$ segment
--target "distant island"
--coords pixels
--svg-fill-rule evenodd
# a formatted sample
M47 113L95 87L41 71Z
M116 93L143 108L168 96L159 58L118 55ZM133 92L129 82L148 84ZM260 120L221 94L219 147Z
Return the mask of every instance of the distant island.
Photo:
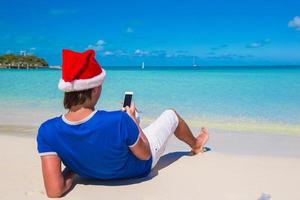
M3 54L5 55L0 55L0 68L13 68L22 69L41 68L46 68L48 67L48 63L42 58L40 58L34 55L30 55L22 54L18 55L14 54Z

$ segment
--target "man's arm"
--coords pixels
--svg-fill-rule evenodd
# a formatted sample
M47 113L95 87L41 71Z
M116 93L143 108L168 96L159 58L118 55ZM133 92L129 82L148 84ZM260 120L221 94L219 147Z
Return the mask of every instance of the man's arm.
M148 140L142 131L140 127L139 128L140 132L139 133L139 137L137 143L133 146L129 147L132 152L135 156L141 160L146 160L150 159L151 155L150 147L149 144Z
M133 146L129 147L133 154L138 158L142 160L146 160L150 159L151 155L150 146L147 138L140 127L138 122L135 116L136 109L134 104L133 101L130 107L126 106L124 109L133 120L136 124L139 130L139 137L137 142Z
M44 182L44 184L48 198L56 198L61 197L64 193L70 189L73 183L74 178L75 174L74 173L70 171L64 170L64 172L61 171L61 159L56 155L44 155L46 156L41 156L42 170Z

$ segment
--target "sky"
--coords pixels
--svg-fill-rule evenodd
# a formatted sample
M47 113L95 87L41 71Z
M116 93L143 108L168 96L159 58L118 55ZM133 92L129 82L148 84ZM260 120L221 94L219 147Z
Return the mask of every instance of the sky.
M10 0L0 0L0 54L13 53L18 54L22 51L45 58L50 65L61 65L61 52L64 48L82 52L88 49L96 50L97 60L104 66L137 66L144 62L146 66L190 66L194 63L201 66L282 65L300 65L300 0L275 0L271 1L253 0L187 0L181 1L153 0L149 1L141 0L137 1L133 0L121 1L112 0L108 1L96 0L85 1L31 0L22 1Z

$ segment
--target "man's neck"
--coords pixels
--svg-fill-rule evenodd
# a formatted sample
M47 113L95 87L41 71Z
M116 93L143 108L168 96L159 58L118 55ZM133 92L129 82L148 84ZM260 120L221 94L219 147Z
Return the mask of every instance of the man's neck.
M75 107L71 107L71 108L65 116L64 116L67 120L72 121L79 121L85 118L91 114L94 110L94 108L81 107L77 108Z

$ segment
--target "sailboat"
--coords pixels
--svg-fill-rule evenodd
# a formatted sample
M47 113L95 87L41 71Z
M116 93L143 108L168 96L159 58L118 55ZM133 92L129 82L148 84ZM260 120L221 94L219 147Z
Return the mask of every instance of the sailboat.
M198 66L195 62L195 55L193 58L193 65L191 66L196 67Z
M141 69L144 69L145 67L144 62L142 62Z

